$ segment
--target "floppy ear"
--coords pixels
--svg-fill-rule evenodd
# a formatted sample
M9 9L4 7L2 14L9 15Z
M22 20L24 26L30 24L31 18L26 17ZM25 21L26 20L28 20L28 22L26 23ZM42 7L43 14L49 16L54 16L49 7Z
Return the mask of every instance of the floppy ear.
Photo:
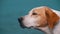
M45 10L46 15L47 19L48 27L51 29L53 29L55 25L56 25L58 20L59 20L59 16L58 18L57 14L54 13L50 8L46 7Z

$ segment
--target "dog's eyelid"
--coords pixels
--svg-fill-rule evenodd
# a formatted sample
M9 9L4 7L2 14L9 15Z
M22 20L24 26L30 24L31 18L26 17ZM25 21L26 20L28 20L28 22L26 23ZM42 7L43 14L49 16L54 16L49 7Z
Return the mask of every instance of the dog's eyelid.
M37 15L37 13L32 13L32 15Z

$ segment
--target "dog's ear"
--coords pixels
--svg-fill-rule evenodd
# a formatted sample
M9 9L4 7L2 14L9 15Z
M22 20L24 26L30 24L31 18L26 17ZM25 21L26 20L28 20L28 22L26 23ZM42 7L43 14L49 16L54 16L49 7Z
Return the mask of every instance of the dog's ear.
M45 11L47 19L47 22L50 29L53 29L55 25L56 25L58 20L59 20L59 18L56 13L53 12L50 8L46 7L45 6Z

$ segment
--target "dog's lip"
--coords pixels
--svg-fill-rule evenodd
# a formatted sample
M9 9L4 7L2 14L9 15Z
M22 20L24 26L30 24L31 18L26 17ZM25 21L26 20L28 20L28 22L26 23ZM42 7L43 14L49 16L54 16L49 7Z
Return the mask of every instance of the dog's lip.
M30 29L34 27L25 27L27 26L23 27L21 25L21 28L26 29L24 28Z
M26 29L24 28L30 29L32 27L22 27L21 25L21 28Z

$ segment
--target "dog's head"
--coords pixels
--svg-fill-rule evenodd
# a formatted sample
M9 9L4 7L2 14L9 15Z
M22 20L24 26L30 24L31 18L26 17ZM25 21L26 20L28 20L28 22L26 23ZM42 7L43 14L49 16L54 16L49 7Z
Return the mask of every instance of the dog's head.
M43 6L45 7L41 7L33 8L28 14L28 15L18 18L19 21L21 26L24 28L27 27L27 28L34 27L32 28L39 27L44 27L48 26L52 29L58 20L59 18L50 8Z

